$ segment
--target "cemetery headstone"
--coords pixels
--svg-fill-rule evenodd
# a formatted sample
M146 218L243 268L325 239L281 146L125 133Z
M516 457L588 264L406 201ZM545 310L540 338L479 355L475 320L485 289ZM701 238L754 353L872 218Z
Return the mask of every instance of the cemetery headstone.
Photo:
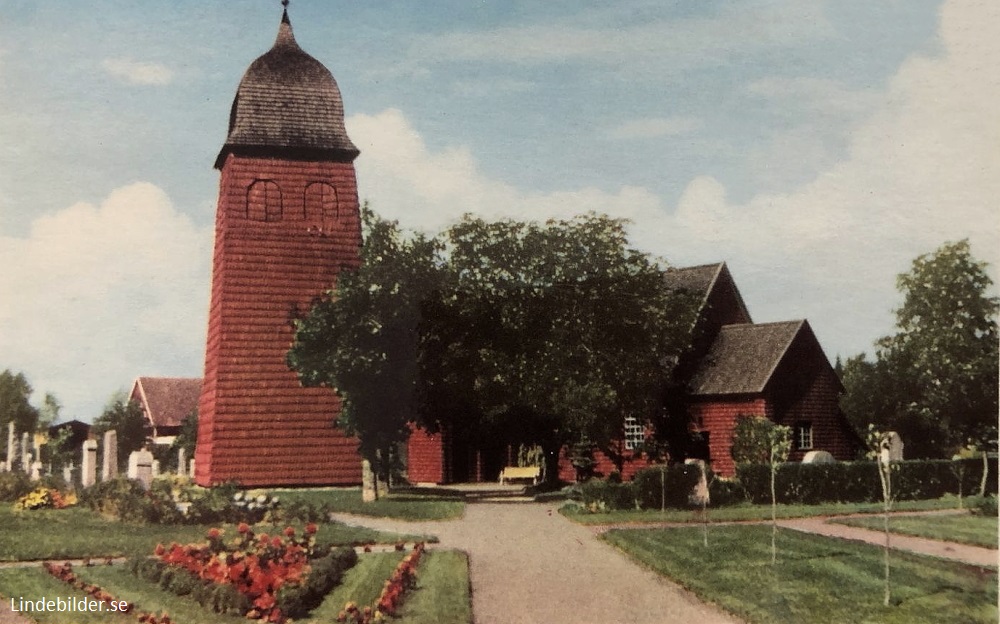
M153 475L153 465L154 459L152 453L145 449L133 452L129 457L129 469L128 478L137 480L147 491L151 486Z
M362 496L363 502L372 502L376 500L376 494L374 474L371 468L370 461L366 459L362 461Z
M37 481L41 478L42 474L42 470L43 464L39 461L35 461L31 463L30 474L30 479L33 481Z
M20 454L21 464L21 471L29 474L30 470L31 459L32 459L30 450L31 446L31 440L28 432L23 432L22 434Z
M97 444L97 440L86 440L83 444L81 463L81 482L84 487L90 487L96 483L96 472Z
M117 435L115 430L108 430L103 437L103 460L101 478L102 481L107 481L113 479L118 476L118 452Z
M178 475L182 477L186 476L186 471L187 467L186 462L186 449L182 447L178 449Z
M17 453L15 431L15 426L13 422L9 422L8 425L7 450L7 456L5 464L6 470L9 472L13 470L15 465L14 463Z

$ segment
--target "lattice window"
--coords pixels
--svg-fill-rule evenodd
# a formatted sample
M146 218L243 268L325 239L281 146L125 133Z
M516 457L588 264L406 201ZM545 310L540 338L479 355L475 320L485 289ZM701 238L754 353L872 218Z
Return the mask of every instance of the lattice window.
M336 228L339 218L338 194L335 187L327 183L311 183L306 187L305 200L306 214L311 226L320 228L321 232L330 232Z
M645 439L645 429L642 423L636 417L625 417L624 430L625 448L628 450L635 450L641 447Z
M813 432L811 422L805 421L801 421L796 424L796 436L797 448L801 450L809 449L813 449Z

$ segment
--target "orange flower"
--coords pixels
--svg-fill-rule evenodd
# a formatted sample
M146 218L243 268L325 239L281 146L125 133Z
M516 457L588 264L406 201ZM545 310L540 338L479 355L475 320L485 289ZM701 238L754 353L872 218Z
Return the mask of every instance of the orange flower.
M318 526L314 523L308 523L305 528L305 533L308 535L314 535L318 530Z
M242 522L238 525L237 529L240 534L245 534L251 530L249 526L246 522Z

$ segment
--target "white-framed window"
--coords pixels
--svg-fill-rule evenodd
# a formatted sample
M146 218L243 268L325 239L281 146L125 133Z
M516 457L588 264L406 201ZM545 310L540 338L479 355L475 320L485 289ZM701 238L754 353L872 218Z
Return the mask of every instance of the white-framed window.
M811 422L805 421L801 421L796 424L796 436L797 448L801 450L812 449L813 447L813 432Z
M629 416L625 418L624 425L625 450L635 450L641 447L645 439L645 432L643 424L637 418Z

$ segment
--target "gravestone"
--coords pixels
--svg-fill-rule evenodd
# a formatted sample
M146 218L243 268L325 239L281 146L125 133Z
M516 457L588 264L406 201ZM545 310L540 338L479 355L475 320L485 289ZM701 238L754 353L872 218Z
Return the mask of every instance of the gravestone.
M42 474L42 470L43 464L39 461L35 461L31 463L30 472L30 479L33 481L37 481L41 478Z
M32 455L29 449L31 448L31 440L28 432L22 432L20 456L21 462L21 471L27 474L30 470Z
M684 464L694 466L699 472L699 478L689 495L689 504L701 506L709 504L709 492L707 478L706 465L703 459L687 459Z
M370 461L366 459L362 461L362 496L363 502L372 502L376 500L376 494L374 474L371 468Z
M63 479L67 484L71 485L73 482L72 478L73 468L74 467L72 463L70 463L62 467L64 468L62 470Z
M178 476L182 477L186 476L186 467L187 469L186 460L186 449L182 447L178 449Z
M101 480L106 481L116 478L118 475L118 454L117 435L115 430L110 430L104 433L103 442L103 458Z
M193 479L195 476L195 471L196 465L195 460L193 457L189 462L189 467L188 476Z
M802 463L811 464L815 464L836 463L836 459L828 451L818 450L814 450L806 453L802 459Z
M152 478L157 478L160 474L160 464L159 460L154 459L152 463Z
M129 465L128 478L139 481L144 488L148 490L151 485L153 477L153 465L154 459L152 453L145 449L131 453L129 457Z
M15 464L14 461L17 454L15 431L15 426L13 422L8 423L7 452L7 458L5 463L6 471L11 472L14 468Z
M81 463L81 482L83 487L90 487L96 483L96 472L97 444L97 440L86 440L83 444Z
M895 462L902 461L904 444L901 438L897 432L891 431L886 433L881 446L880 455L880 459L882 463Z

